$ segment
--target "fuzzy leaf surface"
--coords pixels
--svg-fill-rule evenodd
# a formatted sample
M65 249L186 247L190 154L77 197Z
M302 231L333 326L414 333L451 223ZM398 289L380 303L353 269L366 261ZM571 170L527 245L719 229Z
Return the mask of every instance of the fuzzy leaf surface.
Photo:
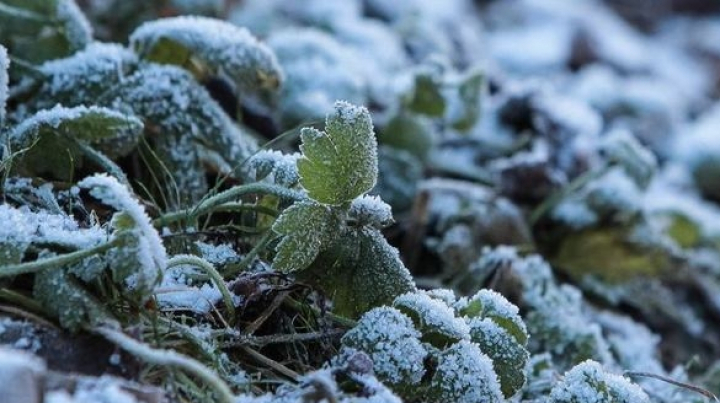
M308 128L303 129L301 133L303 157L298 161L298 168L301 178L301 183L307 190L312 199L325 204L338 205L348 202L372 189L376 183L378 170L377 145L369 112L365 108L354 106L345 102L337 102L332 113L327 118L325 131Z
M283 272L290 272L305 269L316 259L322 248L330 242L335 234L340 223L338 219L328 207L312 202L296 203L287 209L283 213L274 223L272 229L277 233L285 236L277 248L277 254L273 263L275 268Z

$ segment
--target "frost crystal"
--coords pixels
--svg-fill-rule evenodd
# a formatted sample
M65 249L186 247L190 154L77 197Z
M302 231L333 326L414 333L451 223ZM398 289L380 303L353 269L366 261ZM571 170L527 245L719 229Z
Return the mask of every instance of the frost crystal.
M551 403L648 403L650 400L646 393L638 386L623 377L605 372L599 363L588 360L577 365L565 374L563 380L552 389L550 399Z
M364 314L359 321L357 326L343 336L342 341L344 345L366 352L371 358L373 362L373 368L380 379L394 385L407 388L419 383L425 373L423 362L428 353L419 340L421 333L415 329L411 320L397 309L389 307L379 307L371 310Z
M265 180L285 186L289 187L297 184L300 178L297 168L297 161L300 156L298 153L286 154L276 150L261 150L252 156L249 162L250 166L255 170L254 178L258 181Z
M392 211L390 206L377 196L364 195L357 198L352 201L348 215L356 220L362 225L371 225L377 228L383 228L393 223Z
M436 347L441 348L463 339L469 338L469 329L466 323L462 319L455 317L453 310L442 301L434 299L423 293L419 292L405 293L394 300L393 306L413 319L416 327L423 335L422 340L428 342Z
M128 247L133 249L134 257L139 265L134 267L134 272L126 278L127 285L132 289L148 290L154 285L160 274L166 267L167 256L165 248L160 237L143 208L126 187L119 183L115 178L102 174L98 174L84 179L78 183L78 187L90 189L90 193L104 203L118 210L112 219L117 231L113 236L122 236L126 230L130 232L134 245ZM123 255L117 257L123 260Z
M444 402L467 403L488 403L503 402L503 397L497 377L493 369L493 362L480 349L476 344L466 341L460 341L440 354L438 366L432 379L429 392L437 401Z
M282 79L282 73L273 53L247 30L222 21L204 17L192 16L181 16L148 22L139 27L130 37L131 44L143 55L160 62L167 62L164 57L177 57L177 55L169 56L163 47L180 46L217 70L217 74L231 77L242 93L259 90L275 90ZM174 64L184 64L184 56L179 60L169 60Z
M126 73L138 63L137 56L131 51L120 45L95 42L90 44L84 49L67 58L49 61L40 66L40 70L48 77L41 90L49 99L41 106L45 107L54 106L53 102L62 101L64 106L74 106L98 97L113 84L121 81Z

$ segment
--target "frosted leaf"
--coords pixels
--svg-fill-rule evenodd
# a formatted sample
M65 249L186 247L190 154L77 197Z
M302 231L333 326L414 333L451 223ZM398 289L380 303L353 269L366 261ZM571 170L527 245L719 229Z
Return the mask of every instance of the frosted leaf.
M504 397L508 398L514 395L525 383L525 367L529 358L529 354L524 345L519 343L512 334L489 318L473 318L468 321L471 340L479 346L483 352L492 359L494 370L498 377Z
M45 62L39 68L46 77L40 91L41 107L53 107L58 101L67 107L75 106L95 100L115 85L121 82L125 75L139 63L137 57L133 52L118 44L112 44L95 42L90 44L84 49L66 58Z
M469 326L461 319L456 317L452 309L442 301L432 298L421 292L413 292L404 294L396 298L393 303L394 307L399 310L412 319L415 326L422 334L422 341L426 342L438 348L443 348L458 341L469 338Z
M654 154L646 148L628 131L611 131L603 139L602 148L608 161L617 163L624 169L626 173L640 188L645 189L649 184L657 168L658 163Z
M73 140L87 143L108 154L109 157L115 158L126 155L135 147L143 130L143 122L136 117L107 108L94 106L89 107L81 106L68 108L58 105L48 110L41 110L15 127L8 137L13 149L20 149L32 146L32 150L24 156L26 163L32 165L30 169L40 171L62 171L66 165L76 163L66 161L68 157L61 151L68 150L79 159L79 152Z
M276 150L260 150L250 158L249 164L255 171L254 177L256 181L265 180L284 186L290 187L298 183L300 178L297 167L297 161L300 156L298 153L286 154Z
M519 314L518 308L507 300L504 296L495 291L487 289L482 289L469 299L463 299L458 302L455 307L459 314L471 318L485 318L490 319L502 328L506 330L519 344L524 346L527 343L528 335L527 329Z
M389 305L399 295L416 290L413 278L400 259L398 251L388 243L379 230L371 227L363 227L355 229L347 229L335 235L335 242L328 250L321 252L311 270L302 273L302 279L311 284L315 284L333 298L333 310L339 314L355 318L372 308L383 305Z
M556 403L645 403L650 402L649 397L640 387L623 377L605 372L599 363L589 360L579 364L564 374L563 380L552 389L549 402Z
M282 79L282 72L272 51L259 41L246 29L218 20L205 17L191 16L181 16L147 22L140 26L130 37L130 42L142 57L155 62L183 66L190 60L198 61L213 71L214 75L230 77L243 95L276 91Z
M438 365L432 378L428 393L433 401L464 403L485 403L504 402L503 397L497 377L494 371L492 361L481 350L476 344L464 340L455 344L440 354L438 358Z
M165 248L160 237L140 203L131 195L130 190L121 184L114 178L103 174L99 174L84 179L78 183L79 187L89 189L91 194L106 204L119 211L113 216L112 223L115 230L113 237L124 237L123 245L108 252L110 262L117 280L124 281L128 288L139 293L143 297L147 297L146 293L155 285L166 266L167 257Z
M369 225L379 229L384 228L393 223L392 211L390 206L377 196L364 195L354 199L351 204L348 212L348 216L357 221L358 225Z
M20 263L28 246L32 244L47 246L53 245L71 249L83 249L92 247L104 241L106 237L104 231L98 227L82 228L71 218L63 214L56 214L41 210L34 213L26 207L18 209L3 203L0 207L0 222L8 224L0 227L0 264Z
M340 222L337 216L326 206L311 202L297 203L285 210L272 226L273 231L284 237L277 247L277 253L273 262L273 266L277 271L288 272L302 270L308 267L314 260L323 248L332 241L337 234Z
M301 148L303 155L298 161L298 167L301 177L301 183L308 191L309 197L322 203L337 205L349 202L358 196L369 191L376 183L378 170L377 145L369 112L363 107L354 106L345 102L337 102L333 113L329 114L326 120L325 132L310 128L304 128L301 132L302 143Z
M453 290L449 289L443 289L437 288L439 289L435 289L424 291L425 294L431 298L441 301L450 307L453 307L457 301L456 295Z
M114 98L111 105L120 110L128 110L143 118L148 126L156 129L157 133L153 132L152 141L155 151L171 173L179 191L191 199L200 199L207 191L208 187L204 173L202 149L207 149L216 152L228 166L236 169L228 174L243 177L248 173L243 163L257 148L255 141L232 121L199 83L188 73L176 67L152 65L138 71L124 80L123 85L110 95Z
M421 334L415 329L411 320L397 309L389 307L381 307L370 310L361 317L356 326L345 334L342 339L343 345L363 351L369 355L373 362L374 371L381 380L401 389L407 389L420 383L425 372L423 362L428 353L420 341Z
M6 102L8 97L9 91L8 85L9 83L8 71L9 65L9 59L7 54L7 50L0 44L0 128L4 123L5 116L6 112Z
M35 276L33 290L33 296L44 308L47 312L57 317L63 327L75 332L84 326L97 324L101 321L109 319L110 315L104 311L100 302L83 287L78 284L74 279L63 270L51 269L38 272Z
M6 265L20 263L26 250L33 240L33 235L35 228L21 211L13 208L6 204L0 204L0 222L4 223L0 228L0 265Z
M0 26L4 27L0 35L0 40L13 50L15 56L34 63L65 56L86 46L92 39L92 32L90 24L80 10L74 0L4 0L3 5L0 9ZM26 42L32 40L31 45Z

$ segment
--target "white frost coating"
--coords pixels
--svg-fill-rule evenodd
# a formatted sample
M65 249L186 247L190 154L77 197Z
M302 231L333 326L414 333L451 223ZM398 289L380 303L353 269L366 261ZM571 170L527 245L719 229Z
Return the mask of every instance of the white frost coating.
M7 51L1 44L0 47L0 127L3 124L5 116L6 101L8 96L9 88L8 89L9 79L8 75L9 61Z
M387 307L380 307L371 310L364 314L359 321L358 325L343 336L342 341L344 345L362 350L369 355L372 360L375 373L383 380L393 384L402 384L408 386L418 384L425 373L423 362L428 353L419 340L421 334L414 328L412 320L395 308Z
M537 24L531 26L502 30L488 37L488 49L494 60L507 69L520 73L525 73L551 70L561 67L570 55L572 40L572 30L567 26L560 26L553 24Z
M431 298L436 299L443 302L450 307L451 307L457 302L457 298L453 290L449 289L441 289L437 288L439 289L434 289L426 291L422 291Z
M123 388L122 381L108 376L103 376L97 379L90 379L78 378L80 379L72 394L64 390L56 390L48 392L45 396L44 403L141 403L135 396Z
M92 28L89 22L74 0L58 0L57 5L55 18L64 22L64 33L67 37L69 42L74 49L78 49L83 47L92 40Z
M567 225L571 228L576 230L588 227L596 223L600 217L584 203L574 200L569 199L561 201L551 212L551 217Z
M131 194L129 190L114 178L105 174L98 174L86 178L78 183L79 187L89 189L91 194L103 202L128 215L135 227L137 244L137 257L141 265L137 273L127 279L129 286L133 287L137 285L141 288L151 287L157 279L159 271L165 270L167 259L166 251L160 236L153 226L150 219L140 204Z
M456 339L465 339L469 338L469 328L463 319L455 317L455 313L448 305L441 301L430 297L427 294L419 292L411 292L402 295L396 298L392 305L402 311L410 311L409 315L420 322L416 325L421 331L437 333Z
M504 401L497 376L494 371L492 362L489 357L484 354L476 344L464 340L455 344L441 354L439 358L439 363L431 382L431 391L436 393L438 401L461 403L491 403Z
M231 243L225 243L216 245L199 241L196 241L195 244L199 249L203 259L215 266L224 264L236 260L239 256L233 247Z
M547 92L533 99L533 105L541 111L548 115L552 120L558 122L564 127L579 135L592 136L597 136L600 132L602 128L602 117L595 110L582 100L559 94Z
M612 401L618 403L646 403L650 401L646 393L638 386L632 383L626 378L605 372L600 364L591 360L580 363L565 374L563 380L552 388L550 399L551 403L603 403Z
M287 154L276 150L260 150L250 158L249 165L256 171L250 174L257 180L261 180L286 186L291 186L297 184L300 178L297 168L297 161L302 155L298 153Z
M351 204L348 214L356 219L361 223L366 223L381 228L393 223L392 208L378 196L364 195L354 199Z
M185 309L197 313L202 314L210 312L216 304L222 299L222 295L218 288L213 283L204 283L198 286L192 285L189 276L200 274L192 265L177 265L164 272L162 282L155 290L156 298L161 307L167 307Z
M720 125L720 103L717 103L706 112L696 121L677 136L674 155L676 159L688 165L692 170L702 163L712 160L716 160L720 158L720 137L717 130Z
M61 94L71 94L79 99L83 99L90 95L87 87L102 87L107 85L110 78L117 82L122 78L125 67L137 63L137 57L135 53L118 44L112 44L95 42L90 44L84 49L67 58L49 61L40 66L40 70L48 77L43 89L48 92L51 97L55 97ZM83 81L83 86L78 88L77 82Z
M233 78L240 91L252 91L257 88L276 87L282 79L282 72L273 52L264 44L260 43L248 30L217 19L195 16L181 16L146 22L133 32L129 42L142 53L152 48L162 39L169 39L185 46L215 67L219 69L219 73Z

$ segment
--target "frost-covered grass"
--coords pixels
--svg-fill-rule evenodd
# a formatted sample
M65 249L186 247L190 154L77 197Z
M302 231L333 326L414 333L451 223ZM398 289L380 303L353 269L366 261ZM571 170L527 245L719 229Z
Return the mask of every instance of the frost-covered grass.
M657 1L652 7L623 1L319 0L175 0L160 2L108 0L0 0L0 401L45 403L266 402L356 402L701 403L718 394L720 358L720 187L720 47L712 39L720 30L720 7L710 3Z

